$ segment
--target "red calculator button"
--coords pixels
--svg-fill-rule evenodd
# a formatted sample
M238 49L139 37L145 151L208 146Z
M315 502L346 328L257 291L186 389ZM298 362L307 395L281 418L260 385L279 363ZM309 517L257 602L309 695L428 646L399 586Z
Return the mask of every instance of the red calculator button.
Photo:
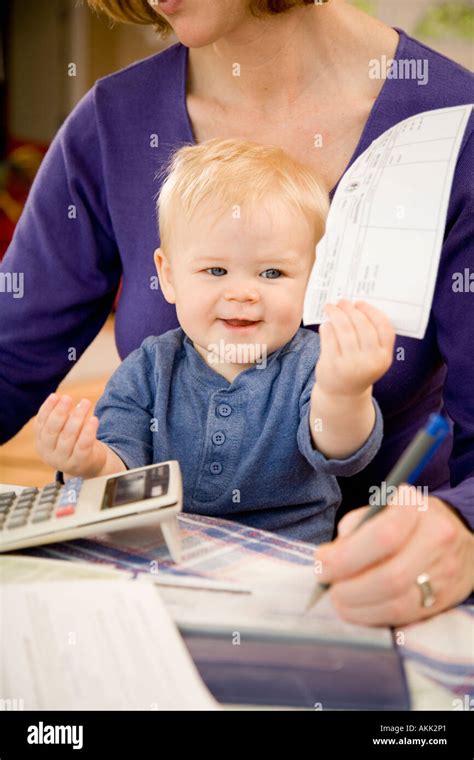
M67 516L73 514L75 511L75 505L71 504L66 504L61 506L56 510L55 515L56 517Z

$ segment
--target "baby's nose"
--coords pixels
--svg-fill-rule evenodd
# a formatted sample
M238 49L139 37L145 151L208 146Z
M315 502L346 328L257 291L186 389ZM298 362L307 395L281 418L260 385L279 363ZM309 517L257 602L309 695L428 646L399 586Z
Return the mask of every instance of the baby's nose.
M259 296L258 290L254 287L242 285L242 286L227 287L224 293L224 298L227 300L232 300L245 301L249 300L253 301L258 300Z

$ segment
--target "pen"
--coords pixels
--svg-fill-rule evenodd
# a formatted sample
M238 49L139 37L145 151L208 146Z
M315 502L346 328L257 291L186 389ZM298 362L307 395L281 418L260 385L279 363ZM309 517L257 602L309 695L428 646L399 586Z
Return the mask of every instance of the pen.
M372 505L357 525L355 530L386 508L388 499L393 489L404 483L412 484L417 478L446 436L449 430L448 422L440 414L431 414L425 427L419 431L388 475L384 488L379 489L380 497L377 503ZM305 611L308 612L315 604L326 590L330 589L330 583L318 583L311 596Z

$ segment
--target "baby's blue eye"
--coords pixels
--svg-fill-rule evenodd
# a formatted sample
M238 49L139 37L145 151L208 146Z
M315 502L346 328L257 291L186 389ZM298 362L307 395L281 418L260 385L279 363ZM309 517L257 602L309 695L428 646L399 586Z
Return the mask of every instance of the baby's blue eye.
M216 276L221 276L226 273L226 270L223 268L217 267L212 268L206 269L206 272L212 273L213 275L216 274ZM218 274L215 273L218 272Z
M265 278L271 279L275 279L279 278L281 274L281 270L275 269L267 269L261 274L264 275L269 272L271 274Z

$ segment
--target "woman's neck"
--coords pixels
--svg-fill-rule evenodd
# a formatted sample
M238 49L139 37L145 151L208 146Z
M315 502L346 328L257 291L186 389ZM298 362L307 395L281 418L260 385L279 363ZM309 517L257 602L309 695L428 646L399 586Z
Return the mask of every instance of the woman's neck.
M339 87L346 89L349 78L365 76L369 88L368 61L370 57L395 51L398 34L378 21L339 0L330 0L327 4L298 7L282 14L260 18L251 17L228 35L207 46L189 49L188 94L217 101L228 107L244 106L264 113L267 109L289 108L311 91L337 92ZM373 35L367 34L368 26L373 28Z

